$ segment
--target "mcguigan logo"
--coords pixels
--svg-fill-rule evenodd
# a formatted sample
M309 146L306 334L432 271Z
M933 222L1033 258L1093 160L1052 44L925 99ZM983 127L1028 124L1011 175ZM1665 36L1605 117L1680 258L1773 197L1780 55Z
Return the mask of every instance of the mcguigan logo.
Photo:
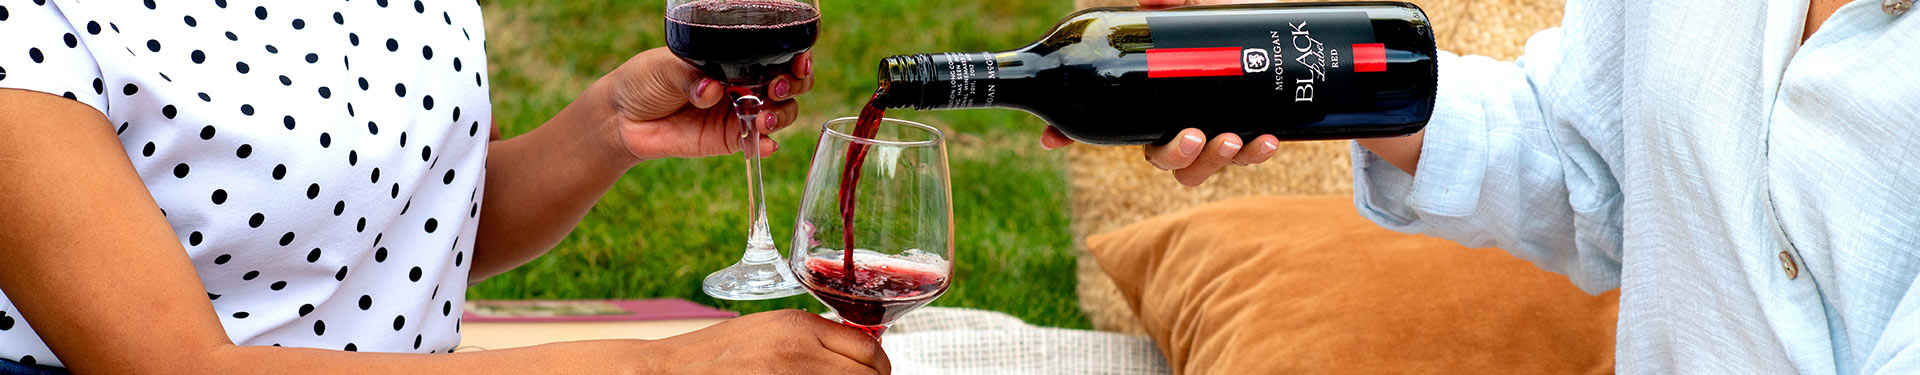
M1266 50L1257 48L1248 48L1242 51L1244 73L1256 73L1268 71L1270 64L1270 55Z

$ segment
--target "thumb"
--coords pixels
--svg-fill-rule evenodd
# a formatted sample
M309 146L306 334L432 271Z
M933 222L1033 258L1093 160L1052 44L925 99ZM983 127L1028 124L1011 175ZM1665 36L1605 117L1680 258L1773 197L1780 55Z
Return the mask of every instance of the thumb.
M710 78L702 77L693 84L687 86L689 90L687 94L688 103L698 108L709 108L722 101L725 95L725 89L724 85Z
M636 55L604 79L611 80L615 89L614 102L620 110L636 120L643 121L661 118L673 114L689 104L703 108L714 106L724 95L722 85L706 77L697 69L675 56L665 48L655 48Z
M1166 144L1145 146L1144 150L1149 163L1162 170L1178 170L1188 168L1197 160L1207 141L1202 130L1188 128L1182 131L1177 138Z
M1056 128L1052 126L1047 126L1043 132L1041 139L1042 148L1046 150L1051 150L1070 145L1074 143L1074 141Z

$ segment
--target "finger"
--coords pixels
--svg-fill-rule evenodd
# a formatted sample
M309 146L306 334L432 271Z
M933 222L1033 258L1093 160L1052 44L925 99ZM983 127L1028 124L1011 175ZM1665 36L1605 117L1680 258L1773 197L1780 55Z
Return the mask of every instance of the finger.
M767 89L768 97L773 101L783 101L791 99L797 94L794 90L793 81L796 81L791 76L781 75L768 84Z
M700 140L701 145L689 148L687 155L726 155L744 151L744 140L747 129L739 125L737 117L732 113L729 107L722 107L703 109L687 108L675 115L693 119L698 124L721 124L697 126L697 134L689 134L684 136ZM719 153L705 150L721 150Z
M760 124L762 133L772 133L790 126L797 118L799 107L797 101L774 102L771 106L764 108L758 123Z
M796 56L791 71L795 77L803 79L811 79L813 74L812 63L812 57L811 50Z
M784 101L793 99L810 91L813 86L813 80L809 78L807 79L800 79L793 76L786 75L782 75L777 77L767 85L767 97L772 101Z
M889 356L885 352L883 348L877 352L873 368L881 375L890 375L892 368ZM878 342L876 342L874 347L879 348L880 346Z
M779 147L778 142L763 134L759 139L759 149L762 157L767 157L772 155Z
M826 360L832 362L836 362L835 369L847 369L847 374L872 374L887 375L891 374L892 366L888 356L882 348L876 351L877 356L870 362L839 355L826 355L830 357L840 357L836 360ZM867 341L874 341L874 347L879 347L878 342L862 333L861 337Z
M1186 5L1186 0L1139 0L1138 4L1143 7L1165 7L1182 5Z
M1056 128L1048 125L1045 129L1041 138L1041 143L1044 150L1051 150L1070 145L1075 142L1065 135Z
M811 359L807 361L807 366L812 368L806 369L805 373L820 374L879 375L887 375L891 373L889 364L886 369L834 354L820 354L817 359Z
M890 362L876 340L872 337L860 330L817 317L808 320L816 324L825 326L816 326L817 337L823 347L840 355L859 362L871 368L881 369L882 373L890 372Z
M742 136L736 131L730 133L727 139L724 153L717 153L720 155L728 155L736 153L744 154L749 150L746 138ZM778 143L766 135L762 135L757 139L759 148L758 149L761 157L771 156L779 147ZM715 153L693 150L687 153L691 155L702 156L711 155Z
M709 108L721 102L725 96L725 87L714 80L704 77L699 79L697 83L689 86L689 91L687 97L690 104L698 108Z
M1174 170L1186 168L1194 162L1206 141L1204 133L1196 129L1189 128L1184 130L1172 141L1166 144L1149 146L1145 148L1146 157L1149 163L1162 170Z
M790 83L793 85L791 89L790 96L795 97L801 96L811 91L815 84L815 80L811 77L789 77L793 78Z
M1188 167L1174 171L1175 179L1186 186L1198 186L1223 167L1233 162L1234 158L1242 148L1243 144L1240 138L1232 133L1224 133L1216 137L1208 143L1199 157Z
M1278 142L1277 138L1271 135L1263 135L1256 138L1253 142L1247 143L1247 148L1243 150L1236 155L1234 160L1235 164L1244 166L1248 165L1257 164L1268 160L1274 155L1278 147Z
M713 81L693 66L673 55L665 48L656 48L636 55L606 77L613 81L613 96L626 115L638 120L647 120L665 117L690 104L703 109L721 102L723 85Z

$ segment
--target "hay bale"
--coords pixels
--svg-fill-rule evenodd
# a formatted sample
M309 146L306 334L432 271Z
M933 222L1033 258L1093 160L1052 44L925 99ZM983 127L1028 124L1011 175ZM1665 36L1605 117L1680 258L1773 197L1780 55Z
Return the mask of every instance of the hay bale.
M1089 235L1109 231L1146 218L1226 198L1253 195L1338 194L1351 193L1350 160L1347 143L1343 141L1285 142L1270 162L1250 167L1230 167L1199 187L1190 189L1175 182L1168 172L1159 171L1144 162L1140 147L1099 147L1076 145L1068 148L1073 237L1079 258L1077 271L1080 305L1096 329L1144 335L1143 328L1112 282L1085 249L1084 238ZM1565 4L1558 0L1429 0L1412 2L1424 9L1434 25L1438 47L1455 53L1484 55L1509 60L1519 56L1527 36L1558 24ZM1077 0L1077 8L1135 4L1134 0Z

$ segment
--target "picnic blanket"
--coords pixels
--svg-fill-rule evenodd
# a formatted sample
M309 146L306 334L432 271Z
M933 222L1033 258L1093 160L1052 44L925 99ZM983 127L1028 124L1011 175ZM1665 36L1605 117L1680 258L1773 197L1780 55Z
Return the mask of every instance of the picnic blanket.
M903 375L946 374L1171 374L1170 367L1150 337L1107 332L1033 326L1005 313L971 309L926 307L905 315L884 336L883 345L893 365L894 373Z

